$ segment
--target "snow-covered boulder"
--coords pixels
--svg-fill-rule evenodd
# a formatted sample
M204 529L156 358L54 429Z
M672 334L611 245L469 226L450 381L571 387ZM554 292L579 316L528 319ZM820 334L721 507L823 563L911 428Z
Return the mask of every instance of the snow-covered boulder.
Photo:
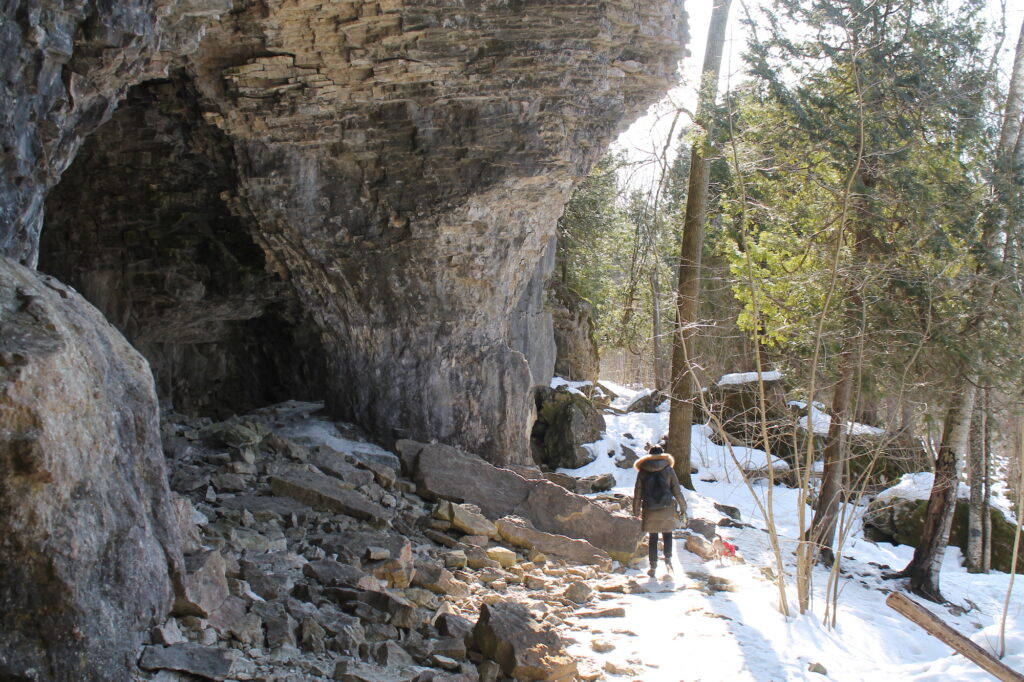
M763 434L761 420L759 374L754 372L723 375L705 394L710 412L707 416L712 425L720 424L726 438L737 445L746 445L752 447L763 447ZM789 407L782 375L778 372L762 372L760 376L760 383L763 387L765 399L764 416L766 420L772 452L783 457L789 457L793 451L792 438L794 423L792 412Z
M922 534L925 514L934 478L931 472L905 474L898 484L880 493L869 505L864 517L864 535L869 540L917 547ZM992 525L992 569L1009 573L1011 566L1015 524L1001 509L990 507ZM959 484L957 499L949 543L966 551L967 545L968 497L969 491L966 485ZM1017 573L1024 573L1024 548L1019 552Z
M648 413L654 413L659 411L659 407L667 400L667 396L659 390L645 390L636 395L625 409L627 413L639 412Z

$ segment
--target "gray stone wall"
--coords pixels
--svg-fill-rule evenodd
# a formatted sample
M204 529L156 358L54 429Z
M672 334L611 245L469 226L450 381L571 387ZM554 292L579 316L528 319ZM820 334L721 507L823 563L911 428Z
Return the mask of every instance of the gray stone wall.
M309 354L322 356L319 387L335 414L366 426L382 439L438 439L467 449L498 463L528 463L530 386L547 376L551 343L534 278L572 186L618 131L671 84L682 45L682 9L672 3L565 4L534 2L454 7L442 1L239 4L231 14L212 24L195 53L180 60L181 107L195 112L186 135L171 130L179 145L199 145L211 170L208 196L198 197L201 211L222 213L207 220L232 250L258 245L266 273L258 275L259 257L246 256L247 284L226 285L229 294L210 296L210 281L170 262L194 259L196 247L173 245L174 231L160 241L154 272L138 274L158 280L162 271L182 280L140 286L124 295L109 266L117 248L152 224L154 204L162 210L181 202L180 157L138 140L171 114L165 97L152 96L164 86L144 85L130 100L134 112L103 137L101 151L83 156L77 178L100 174L126 175L121 197L111 196L101 203L117 210L100 212L107 253L72 263L74 249L65 248L53 271L71 277L120 324L153 362L161 391L183 405L209 404L221 396L259 393L273 378L237 385L244 372L229 360L256 352L237 338L224 339L274 306L287 306L292 321L306 332L293 343L316 340ZM56 253L62 245L91 240L88 226L76 227L73 211L53 212L61 234L45 244ZM66 207L89 205L98 194L118 195L111 182L69 184L60 201ZM203 329L221 345L212 351L197 344L154 348L156 341ZM135 295L152 298L154 292L167 291L169 303L157 314ZM160 196L140 201L139 182ZM195 294L196 281L207 287L207 295ZM134 255L132 271L145 268Z

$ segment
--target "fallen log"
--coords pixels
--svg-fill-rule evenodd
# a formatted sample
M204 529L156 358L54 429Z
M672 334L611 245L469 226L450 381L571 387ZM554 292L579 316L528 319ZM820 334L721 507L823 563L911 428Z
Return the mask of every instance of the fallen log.
M927 632L952 648L998 679L1007 682L1024 682L1024 676L1004 664L977 644L958 632L924 607L901 593L891 592L886 600L886 604L922 628Z

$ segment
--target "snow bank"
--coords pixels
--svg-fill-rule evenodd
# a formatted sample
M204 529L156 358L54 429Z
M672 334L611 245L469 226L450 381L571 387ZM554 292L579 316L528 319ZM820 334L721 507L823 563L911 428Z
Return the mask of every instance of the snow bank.
M640 594L605 594L600 607L623 607L626 616L613 619L568 619L575 642L568 651L588 670L629 670L622 679L641 679L647 682L676 682L681 679L724 680L750 682L795 680L905 680L909 682L969 682L985 676L980 669L884 605L887 591L903 588L904 582L882 579L883 572L904 567L911 559L914 548L864 540L857 517L862 508L847 506L846 516L854 520L843 549L836 628L823 624L829 571L821 566L813 571L811 610L799 615L796 599L794 557L802 517L808 524L813 514L797 490L778 485L770 488L764 480L745 483L726 447L712 443L708 425L694 425L692 460L699 470L694 477L695 491L684 491L690 516L714 521L723 518L715 503L736 507L747 527L718 527L719 534L738 547L748 563L739 565L704 562L675 542L676 571L672 579L648 580L645 561L626 572L644 588ZM965 572L960 551L951 547L944 556L941 578L944 595L965 611L925 603L936 615L992 652L998 640L998 621L1009 578L1006 574L974 575ZM631 495L636 472L615 466L627 447L642 455L645 442L658 442L668 430L668 414L605 415L607 430L603 439L588 446L598 457L586 467L561 472L579 476L610 472L616 479L616 491ZM1024 599L1013 599L1007 630L1007 665L1024 671ZM780 539L790 616L781 615L778 587L763 571L778 571L763 516L770 510ZM928 497L932 474L910 474L889 491ZM766 465L767 456L758 449L732 448L742 464ZM729 591L715 592L702 587L711 576L730 585ZM825 668L827 676L808 672L815 663Z
M832 419L831 415L827 412L821 403L815 402L810 411L810 416L813 432L817 435L827 435ZM885 430L880 428L860 423L849 421L847 425L847 435L865 435L880 436L885 434ZM798 426L804 430L808 430L808 416L802 416L799 421ZM789 401L788 405L794 406L802 410L806 408L806 403L799 401Z
M934 474L930 472L905 473L897 484L880 492L875 498L878 502L896 498L914 500L928 500L934 483ZM969 487L961 482L958 486L957 497L965 499L969 497Z
M721 377L716 384L720 386L725 385L732 385L755 382L758 381L759 372L747 372L745 373L737 373L727 374ZM760 372L760 377L763 382L777 381L783 378L782 372L777 371Z

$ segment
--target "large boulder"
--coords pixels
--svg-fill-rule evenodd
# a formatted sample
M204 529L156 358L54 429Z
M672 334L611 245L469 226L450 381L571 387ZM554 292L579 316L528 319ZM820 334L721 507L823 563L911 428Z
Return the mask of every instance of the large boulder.
M563 468L578 468L595 460L595 455L582 445L598 440L605 429L604 417L585 396L564 387L553 389L545 387L536 390L537 418L533 428L532 439L539 446L533 450L540 453L541 461L537 462L552 469Z
M850 477L861 485L872 488L876 491L890 487L899 481L903 475L927 470L931 468L932 462L920 439L903 432L888 432L858 425L858 431L848 436Z
M471 643L471 648L499 664L503 673L514 680L536 680L567 681L575 679L577 671L576 661L565 652L565 646L558 634L551 626L538 622L523 605L511 602L498 602L481 606L480 616L468 639Z
M607 553L584 540L546 532L538 530L527 520L517 517L509 516L497 520L496 527L502 539L509 544L529 550L536 550L546 555L580 564L591 564L608 567L612 561Z
M764 418L773 454L789 461L794 452L793 437L796 422L789 405L783 378L779 372L763 372L759 378L756 372L724 375L706 391L705 396L711 415L704 415L713 424L716 435L720 433L717 427L721 425L725 438L736 444L763 449L763 433L760 394L762 385L765 399Z
M526 499L513 513L530 519L536 528L550 533L585 539L593 545L606 551L610 556L621 561L627 561L633 557L640 534L640 522L632 516L612 513L601 505L587 498L567 491L561 487L546 481L537 481Z
M173 603L172 579L183 575L183 561L159 434L157 403L152 378L145 360L76 291L0 257L0 613L0 679L125 680L134 666L143 631L161 622Z
M933 473L918 473L905 476L900 484L880 493L868 506L863 522L865 538L873 541L908 545L917 547L921 539ZM993 507L989 509L992 531L992 548L991 565L993 569L1010 573L1012 560L1015 525L1001 510ZM967 488L960 485L948 544L967 550L968 509ZM1020 547L1018 555L1017 573L1024 573L1024 547Z
M412 441L398 441L396 447L411 470L419 494L428 499L443 499L458 503L467 502L474 504L491 520L510 514L528 495L533 482L510 470L496 467L478 457L461 451L453 447L440 444L425 444Z
M613 558L625 561L632 558L641 535L639 521L630 516L611 512L590 499L573 493L558 485L542 479L527 480L513 471L496 467L475 456L445 445L399 441L397 446L407 466L412 467L419 494L430 499L441 499L459 503L466 502L476 505L484 515L493 520L508 516L524 517L537 529L548 533L586 540L594 546L606 552Z

